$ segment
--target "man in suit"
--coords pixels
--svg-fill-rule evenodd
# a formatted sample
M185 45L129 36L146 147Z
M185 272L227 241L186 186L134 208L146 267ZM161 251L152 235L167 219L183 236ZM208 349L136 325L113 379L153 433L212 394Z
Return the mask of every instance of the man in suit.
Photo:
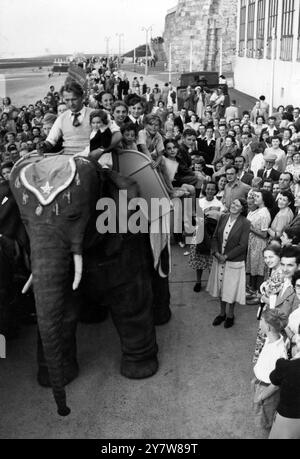
M291 284L292 279L294 274L299 270L300 266L300 253L298 248L293 246L292 246L282 248L280 259L281 257L281 265L282 273L285 279L282 287L276 298L275 308L279 311L283 313L288 317L299 305L299 301Z
M245 171L245 158L242 156L237 156L235 159L234 165L238 168L238 171L237 176L241 182L242 182L250 186L251 186L252 181L254 176L253 173Z
M225 142L226 137L227 133L226 125L222 125L220 124L218 129L219 133L220 136L217 138L215 148L215 155L213 159L213 164L214 164L220 160L224 155L224 151L226 147Z
M300 190L295 196L295 202L294 204L295 208L295 217L290 224L288 228L291 229L295 229L299 231L300 234Z
M211 127L207 127L204 138L199 137L197 138L198 150L200 154L204 157L206 164L212 164L213 159L215 154L215 147L216 143L214 139L213 138L213 128Z
M179 116L175 117L174 122L174 126L178 126L179 129L181 133L183 133L185 124L188 122L187 119L187 112L185 108L182 108L180 112Z
M242 156L244 157L245 161L245 167L249 167L254 156L255 156L251 148L252 138L251 134L249 133L243 133L241 137L242 148L241 155Z
M265 162L265 166L264 169L259 169L257 175L257 176L262 178L265 179L270 179L274 182L275 182L279 181L280 173L275 169L274 168L275 162L277 158L276 154L271 152L265 152L264 157Z

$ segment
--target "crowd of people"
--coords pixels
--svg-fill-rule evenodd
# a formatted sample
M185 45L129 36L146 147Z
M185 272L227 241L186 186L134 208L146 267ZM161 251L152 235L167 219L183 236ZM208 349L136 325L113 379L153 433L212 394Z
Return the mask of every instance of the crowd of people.
M143 77L134 77L131 83L122 71L117 72L102 63L99 68L88 71L88 89L86 94L77 82L67 81L62 91L56 91L52 85L44 98L28 106L16 107L9 97L5 97L0 112L0 129L1 181L7 181L13 164L21 157L35 150L39 153L64 151L69 154L87 154L97 159L103 168L113 168L112 150L116 147L139 151L147 155L163 182L170 198L190 196L198 201L204 215L204 236L202 242L185 247L185 233L175 235L175 240L189 257L189 264L196 272L195 292L201 292L203 270L210 271L206 289L212 296L220 299L220 312L213 322L213 327L222 324L228 329L235 324L235 303L257 305L259 324L254 359L254 379L255 404L264 427L271 430L270 439L282 436L300 438L300 272L300 108L289 105L272 112L264 96L259 97L254 106L240 113L235 100L229 101L223 88L211 90L200 83L196 88L188 87L183 107L178 111L176 91L170 83L149 87Z

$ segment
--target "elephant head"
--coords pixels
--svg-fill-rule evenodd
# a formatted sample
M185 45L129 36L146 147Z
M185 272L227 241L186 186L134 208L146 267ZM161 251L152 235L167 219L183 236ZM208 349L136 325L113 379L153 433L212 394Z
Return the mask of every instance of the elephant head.
M16 200L30 240L32 276L39 329L46 361L49 373L49 377L59 414L65 416L69 414L70 410L67 406L64 386L62 338L66 293L76 289L80 282L82 271L82 247L85 231L90 218L96 207L96 203L99 190L99 180L94 164L83 158L61 155L47 158L33 156L20 160L15 166L11 173L10 182L11 189Z

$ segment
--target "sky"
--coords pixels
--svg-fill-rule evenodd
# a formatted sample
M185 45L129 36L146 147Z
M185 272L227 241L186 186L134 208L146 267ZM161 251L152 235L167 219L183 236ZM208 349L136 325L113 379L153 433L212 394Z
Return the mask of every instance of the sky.
M116 34L125 34L121 39L122 53L130 50L146 41L146 35L142 28L152 26L152 37L163 35L165 17L167 10L177 5L177 0L0 0L0 58L17 57L26 57L49 54L81 52L90 53L106 53L106 42L105 37L110 37L109 44L110 52L118 53L119 45L119 38Z

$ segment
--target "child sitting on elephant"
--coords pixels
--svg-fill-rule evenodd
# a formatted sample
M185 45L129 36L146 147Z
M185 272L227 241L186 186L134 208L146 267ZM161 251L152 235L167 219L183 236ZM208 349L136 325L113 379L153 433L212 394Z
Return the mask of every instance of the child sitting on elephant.
M137 143L138 149L150 158L152 162L152 167L157 170L170 196L172 196L174 192L173 186L167 169L164 154L164 145L162 137L159 131L161 127L161 119L156 115L149 114L145 116L144 121L144 129L140 130L138 134Z
M109 127L109 123L110 121L107 113L103 110L96 110L91 113L90 118L90 122L92 129L90 137L90 152L100 148L103 152L97 162L104 168L112 168L112 158L111 153L107 152L110 148L112 137L112 133Z

